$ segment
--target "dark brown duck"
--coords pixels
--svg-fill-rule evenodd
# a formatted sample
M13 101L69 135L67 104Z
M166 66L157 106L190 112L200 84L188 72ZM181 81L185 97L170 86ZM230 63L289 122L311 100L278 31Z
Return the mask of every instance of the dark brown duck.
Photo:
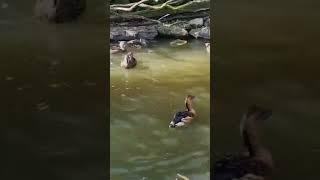
M272 171L273 167L273 162L271 153L263 146L260 140L260 126L262 122L270 117L272 113L268 110L262 108L255 105L249 107L247 112L244 116L240 124L240 133L243 140L244 147L246 152L236 155L229 155L216 162L214 166L214 179L217 180L247 179L259 180L263 179L267 179L270 175Z

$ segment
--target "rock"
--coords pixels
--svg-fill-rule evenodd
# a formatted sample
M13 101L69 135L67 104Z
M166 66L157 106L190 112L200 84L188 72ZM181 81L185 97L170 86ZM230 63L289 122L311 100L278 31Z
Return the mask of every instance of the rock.
M175 24L174 25L178 26L179 27L188 31L192 29L192 27L189 23L188 21L181 21L177 22L171 22Z
M187 23L189 23L191 27L199 27L203 26L204 22L203 18L196 18L191 20Z
M206 49L209 54L210 52L210 43L205 43Z
M110 40L113 41L128 41L136 39L143 39L150 40L155 38L158 34L158 32L155 25L151 25L153 26L146 26L128 27L122 26L114 27L110 27Z
M205 19L204 26L209 27L210 27L210 18L208 17Z
M61 23L71 21L77 19L84 11L86 7L86 0L37 0L35 7L35 16L41 19L44 19L49 22L57 23Z
M144 39L133 39L135 40L131 40L127 42L127 46L136 46L147 47L148 45L148 41Z
M190 34L191 35L196 38L210 39L210 28L208 27L205 27L201 28L193 29L189 32Z
M159 27L157 28L159 35L165 36L178 37L184 37L188 36L188 31L183 28L180 27L176 25L168 25L162 24L157 26Z
M172 47L176 47L183 46L187 44L187 42L188 41L184 40L176 39L178 40L171 41L170 44Z

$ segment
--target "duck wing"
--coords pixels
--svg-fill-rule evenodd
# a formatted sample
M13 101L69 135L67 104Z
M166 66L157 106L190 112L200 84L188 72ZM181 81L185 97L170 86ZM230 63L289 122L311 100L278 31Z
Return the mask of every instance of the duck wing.
M182 121L182 119L188 117L190 113L188 112L190 111L179 111L181 112L177 112L175 115L174 119L171 121L175 122L173 123L176 124Z

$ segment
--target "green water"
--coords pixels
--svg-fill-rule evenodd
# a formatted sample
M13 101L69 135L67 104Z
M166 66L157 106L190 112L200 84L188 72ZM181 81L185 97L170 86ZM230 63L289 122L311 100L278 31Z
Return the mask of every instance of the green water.
M210 149L209 151L210 133L210 56L206 51L203 43L197 42L192 42L188 48L169 48L169 42L156 43L158 45L142 52L134 53L139 63L135 69L125 70L120 68L120 62L122 59L122 55L111 55L111 64L110 75L111 81L110 86L111 90L110 129L110 171L112 180L123 179L135 179L170 180L175 179L175 175L178 173L185 175L192 179L203 180L209 179ZM198 115L191 125L186 128L180 129L168 129L169 122L175 112L184 108L184 99L187 94L191 94L196 96L195 102L194 106Z

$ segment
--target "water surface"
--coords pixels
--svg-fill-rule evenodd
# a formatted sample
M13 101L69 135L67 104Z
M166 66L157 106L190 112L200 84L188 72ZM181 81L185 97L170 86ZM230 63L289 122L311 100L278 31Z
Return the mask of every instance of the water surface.
M135 53L138 63L136 69L126 70L120 68L120 62L122 59L122 55L111 55L111 93L111 111L110 127L111 131L110 136L111 179L135 179L170 180L175 179L175 175L178 173L185 175L192 179L203 180L209 179L209 163L210 155L209 151L210 133L210 65L209 55L206 51L203 43L196 41L190 44L190 46L185 48L171 48L168 41L158 43L153 47L144 51ZM187 94L196 95L195 106L198 116L189 127L181 129L168 129L169 122L176 111L184 109L184 99Z

